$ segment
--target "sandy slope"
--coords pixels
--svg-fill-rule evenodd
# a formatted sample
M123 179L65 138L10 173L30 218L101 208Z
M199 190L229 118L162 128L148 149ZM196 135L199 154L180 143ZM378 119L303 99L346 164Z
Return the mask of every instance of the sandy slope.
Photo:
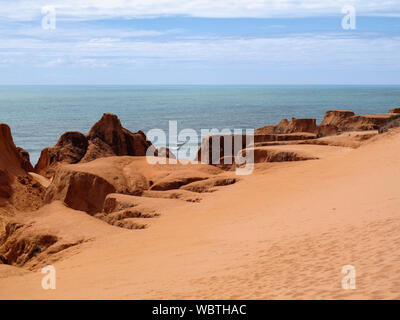
M293 163L265 164L257 165L257 172L242 179L239 183L221 188L217 192L209 194L199 203L190 203L165 211L149 229L128 231L104 224L104 233L99 234L99 219L92 224L85 220L85 228L94 228L86 232L96 235L94 240L83 243L76 252L55 263L57 271L57 290L46 291L41 288L41 275L39 270L0 278L0 299L25 298L128 298L139 299L148 298L172 299L213 298L217 299L246 298L258 299L281 298L285 299L322 298L346 299L351 298L400 298L400 275L398 271L400 263L400 132L383 134L357 150L348 150L332 158ZM357 290L345 290L341 289L342 266L352 264L357 272ZM58 205L51 210L58 210L57 215L69 219L62 206Z

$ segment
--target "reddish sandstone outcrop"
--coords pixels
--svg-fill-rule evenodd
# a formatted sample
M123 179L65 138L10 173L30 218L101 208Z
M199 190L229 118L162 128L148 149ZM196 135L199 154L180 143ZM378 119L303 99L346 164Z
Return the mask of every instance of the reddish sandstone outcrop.
M290 149L290 147L286 150L276 149L273 147L257 147L253 149L254 153L254 163L273 162L299 161L312 160L319 158L305 153Z
M168 148L162 147L158 149L157 148L155 155L159 157L163 157L167 158L176 159L176 157Z
M258 129L252 139L246 138L245 134L241 136L227 135L215 135L204 138L201 146L198 152L197 157L198 161L209 164L215 164L219 165L224 163L222 159L232 159L240 150L244 149L253 143L257 144L262 143L276 142L276 143L288 141L315 139L317 135L313 133L304 132L283 134L259 133L261 132L265 132L270 130L262 130ZM213 152L215 147L219 148L219 151ZM231 160L226 164L231 164L235 161ZM226 167L230 169L230 166Z
M358 115L350 117L343 121L338 127L339 131L343 132L346 131L356 131L373 130L377 130L386 124L390 118L390 114L384 114L380 115Z
M254 137L254 143L271 142L281 142L288 141L305 140L314 139L318 136L314 133L302 132L298 132L298 133L276 134L255 134Z
M207 179L210 177L208 174L201 172L194 172L190 170L184 171L173 172L166 176L166 177L161 179L152 185L151 190L162 191L175 189L179 189L180 187L196 181L199 181Z
M326 125L321 125L318 127L317 136L327 136L334 135L338 133L338 127L332 124L328 124Z
M325 113L325 114L324 118L320 125L321 126L325 126L329 125L339 127L343 121L349 118L354 116L356 114L352 111L346 110L330 110Z
M350 117L354 116L354 111L336 110L331 110L326 112L324 119L318 127L316 123L316 119L298 119L294 118L290 121L284 119L277 125L271 125L260 128L255 131L255 135L278 134L305 133L311 133L321 135L329 135L337 133L339 131L338 126L345 120Z
M98 139L111 147L115 155L120 156L126 155L135 156L145 156L147 150L152 144L147 140L145 135L141 130L136 133L133 133L122 127L120 121L116 115L108 113L105 113L101 119L91 128L87 137L94 145Z
M76 211L66 207L61 202L56 201L33 212L20 212L2 226L0 221L0 259L9 266L18 266L28 270L37 270L42 267L53 263L68 256L74 252L80 244L87 241L111 232L117 233L118 231L80 211Z
M22 175L26 175L26 171L24 169L24 160L21 154L18 150L14 143L9 126L0 122L0 170L6 171L11 175L15 176Z
M193 182L189 184L182 186L181 189L188 191L200 193L207 192L211 192L215 190L214 187L225 186L233 184L237 182L237 178L221 177L213 177L208 179L199 181Z
M400 118L391 118L393 119L389 119L389 121L384 125L379 128L379 133L383 133L388 131L390 129L396 128L400 127Z
M24 152L20 152L24 149L18 149L15 145L8 125L0 123L0 206L10 207L11 211L15 208L21 210L38 208L42 202L42 198L43 188L32 179L27 173L27 169L30 169L29 164L28 165L29 159L23 156Z
M12 139L10 128L5 124L0 123L0 151L1 149L0 158L0 204L1 206L5 205L8 200L11 196L13 191L11 186L13 179L13 175L18 174L25 174L21 167L22 159L19 153L16 148Z
M115 156L115 154L111 147L106 143L100 139L98 138L94 138L93 140L89 142L88 148L86 153L80 162L84 163L92 161L96 159L106 157Z
M132 157L108 157L94 160L93 162L87 163L81 163L70 165L64 165L56 170L52 182L46 191L45 200L48 203L55 200L61 200L70 207L76 210L86 211L91 214L102 211L104 198L110 193L141 194L142 191L149 188L149 183L145 177L140 171L143 166L134 169L130 165L132 161Z
M102 117L90 130L86 136L78 132L67 132L62 135L55 146L46 148L42 152L40 158L35 168L36 173L49 177L53 176L55 170L59 164L73 164L81 162L88 162L103 157L131 155L132 156L144 156L149 147L154 148L142 131L135 133L123 128L117 116L106 112Z
M275 126L271 126L271 125L260 128L255 131L255 134L285 134L305 132L312 133L316 133L317 131L316 119L300 119L292 118L291 122L286 119L281 120L279 124Z
M153 165L148 163L146 157L118 156L112 157L100 158L88 163L82 163L60 166L56 171L53 180L47 189L45 197L45 201L49 203L55 200L60 200L73 209L85 211L92 214L102 211L105 197L110 193L115 193L140 196L152 186L154 190L164 190L177 189L181 186L198 180L205 179L222 172L220 169L210 166L192 164L184 165L177 164L173 165L163 165L159 164Z
M201 197L196 193L189 191L188 191L181 189L171 189L173 190L161 191L147 190L143 192L142 197L154 198L173 199L177 199L189 202L199 202L201 201Z
M104 200L107 195L116 191L114 187L111 184L101 177L90 173L61 168L57 170L52 182L46 192L45 201L48 203L55 200L61 200L69 207L76 210L85 211L91 214L93 214L102 210Z
M30 231L29 224L28 226L21 223L12 221L6 224L4 232L0 237L0 256L7 264L19 266L23 266L38 254L44 251L53 244L57 242L57 236L45 233L40 234Z
M12 178L8 173L8 172L4 170L0 170L0 205L5 204L5 200L9 199L11 197L12 193L12 188L11 186L12 182Z
M390 114L376 115L355 115L353 111L347 110L330 110L327 111L323 120L319 126L316 126L316 122L315 119L296 119L294 118L290 121L283 119L277 126L268 126L260 128L254 133L258 134L295 133L304 132L315 133L320 136L324 136L333 135L341 132L350 131L377 130L387 122L390 117Z
M317 129L316 120L317 119L300 119L292 118L292 120L283 124L282 122L277 126L276 133L293 133L304 132L315 133Z
M28 152L22 148L18 147L17 148L17 149L21 156L22 160L22 161L21 165L24 170L28 172L33 172L34 170L34 169L30 161L30 156Z
M340 134L323 137L317 139L309 140L305 140L298 143L302 144L308 144L329 146L348 147L353 148L357 148L370 139L374 137L378 134L378 131L357 131L353 132L345 132Z
M202 142L201 146L197 154L197 160L207 164L220 164L221 158L234 156L238 152L242 149L246 148L248 142L252 141L246 141L246 135L213 135L204 138Z
M175 207L183 205L182 201L174 199L158 199L117 194L109 194L104 201L104 211L96 214L95 217L100 219L112 225L128 229L143 229L148 227L155 219L151 219L161 215L163 211L167 208Z
M277 126L275 125L268 125L257 129L254 133L258 135L262 135L266 134L270 135L271 134L275 134L275 130Z
M38 162L35 167L35 172L42 175L47 176L52 176L57 165L61 163L65 163L69 164L78 163L86 153L88 146L88 140L82 133L78 132L65 132L59 139L57 143L54 147L49 147L42 150L41 155Z
M394 114L400 114L400 108L393 108L395 109L391 109L389 112L389 113Z
M355 116L355 112L348 110L330 110L326 112L323 120L318 127L318 131L317 132L319 136L326 136L333 135L337 134L340 130L339 127L342 127L342 124L348 119Z
M385 125L390 117L390 114L374 115L355 115L353 111L339 110L331 110L326 112L324 119L321 123L318 129L318 134L323 136L327 135L331 135L342 132L352 131L378 130L381 126Z

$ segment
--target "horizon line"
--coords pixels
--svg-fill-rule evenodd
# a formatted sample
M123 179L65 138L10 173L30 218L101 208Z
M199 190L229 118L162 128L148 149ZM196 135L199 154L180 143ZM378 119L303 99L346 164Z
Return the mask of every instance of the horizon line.
M0 87L9 86L400 86L400 83L369 83L365 84L361 83L308 83L304 84L298 83L291 84L285 83L270 84L266 83L240 84L220 84L209 83L211 84L204 83L186 84L178 83L172 84L158 83L128 84L121 83L119 84L109 84L105 83L99 84L87 84L83 83L79 84L66 83L62 84L30 84L0 84Z

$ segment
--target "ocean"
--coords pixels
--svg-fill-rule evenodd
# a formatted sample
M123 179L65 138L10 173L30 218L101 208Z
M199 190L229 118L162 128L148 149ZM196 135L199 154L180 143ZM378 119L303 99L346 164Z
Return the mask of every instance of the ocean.
M200 133L200 129L235 129L258 128L265 125L278 123L282 118L316 118L318 122L322 120L326 109L349 109L361 114L387 113L389 109L400 106L400 86L335 86L331 85L311 86L212 86L205 85L189 86L152 86L0 86L0 121L8 124L11 128L15 143L29 152L33 165L37 161L43 148L54 145L64 131L79 131L86 134L92 125L106 112L117 114L124 127L132 131L142 130L146 133L150 129L159 128L168 131L169 120L177 120L178 130L190 128Z

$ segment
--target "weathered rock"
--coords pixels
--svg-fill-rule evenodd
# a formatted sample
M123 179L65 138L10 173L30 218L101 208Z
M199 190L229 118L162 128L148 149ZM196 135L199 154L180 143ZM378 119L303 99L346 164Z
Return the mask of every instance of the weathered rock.
M176 159L176 157L168 148L162 147L158 149L157 150L155 154L155 155L159 157L163 157L167 158Z
M277 134L255 134L254 137L254 143L271 142L278 142L293 141L304 140L315 139L318 135L314 133L302 132L295 132L297 133Z
M112 157L100 158L88 163L81 163L73 165L64 166L64 168L89 173L101 177L114 187L117 193L136 195L140 195L143 191L148 189L150 185L147 175L149 170L151 170L151 165L149 165L144 157L116 156Z
M345 130L342 124L348 119L355 116L354 112L349 110L330 110L325 113L324 119L319 126L317 132L319 136L328 136L337 134L341 131L339 127L343 130Z
M325 116L318 129L318 133L321 135L331 135L342 132L352 131L378 130L382 126L386 124L390 117L390 114L374 115L355 115L353 111L339 110L330 110L332 111L327 111Z
M257 135L268 135L275 134L275 130L277 126L275 125L269 125L262 127L255 130L254 134Z
M22 162L21 165L23 169L27 172L33 172L34 170L34 169L30 161L30 156L28 152L22 148L18 147L17 148L17 149L20 154L22 158Z
M189 202L199 202L201 201L201 197L196 193L190 191L179 189L171 189L173 190L161 191L147 190L143 192L142 197L156 198L169 199L177 199Z
M317 129L316 120L317 119L300 119L292 118L292 120L288 122L287 123L287 119L283 124L282 122L278 125L276 129L276 133L293 133L304 132L315 133Z
M339 131L343 132L346 131L356 131L373 130L377 130L388 122L391 116L388 114L384 114L380 115L358 115L347 118L342 122L338 126Z
M178 189L182 186L197 181L204 180L210 177L208 174L200 172L181 170L183 171L173 172L156 182L152 185L151 190L162 191L174 189Z
M231 157L236 154L241 150L249 146L254 143L254 139L247 139L245 135L213 135L204 138L201 145L197 155L197 160L205 164L220 164L223 157Z
M224 186L225 186L233 184L238 180L236 178L224 177L213 177L208 179L200 181L190 183L181 187L181 189L188 191L200 193L214 191L213 187Z
M56 171L52 182L46 191L45 202L49 203L55 200L61 200L69 207L76 210L80 210L92 214L102 211L104 202L104 200L108 194L115 192L115 187L100 176L85 172L72 170L67 168L61 168Z
M334 135L341 132L348 131L376 130L387 122L391 115L355 115L353 111L347 110L331 110L327 111L323 120L317 128L314 119L297 119L293 118L290 122L284 118L277 126L272 127L268 126L257 130L256 133L267 132L281 133L302 132L309 132L316 133L320 136Z
M59 139L56 146L59 150L57 153L57 161L61 162L72 163L78 163L86 153L88 146L88 141L86 137L82 133L78 132L74 132L70 131L72 132L67 132L62 135Z
M314 139L317 138L317 133L299 132L298 133L276 134L256 134L251 138L247 137L244 135L240 136L226 135L216 135L207 137L203 139L202 144L197 155L197 159L203 163L218 165L225 169L232 169L231 164L234 163L234 156L237 155L240 150L250 147L254 144L273 142L279 142Z
M182 201L171 199L155 199L117 194L109 194L104 201L104 208L103 212L97 214L94 216L112 225L128 229L143 229L148 227L151 219L159 216L164 209L182 205Z
M57 143L54 147L48 147L42 150L41 155L38 162L35 167L35 173L37 173L47 177L51 177L58 165L62 163L71 164L78 163L82 159L86 152L88 147L89 143L87 139L82 133L78 132L65 132L59 139Z
M352 148L356 148L360 147L363 143L377 135L379 131L358 131L354 132L348 131L350 132L344 132L340 134L330 136L322 137L317 139L309 140L305 140L298 143L303 144L308 144L330 146L347 147Z
M387 123L380 127L378 131L380 132L378 133L382 133L386 132L391 129L395 128L400 127L400 118L393 118L395 119L390 119Z
M17 147L14 144L10 129L8 125L0 123L0 206L6 207L12 211L15 209L21 210L30 209L37 209L42 203L42 194L44 190L29 177L25 168L29 168L28 164Z
M11 185L12 181L10 176L6 170L0 170L0 198L9 199L11 196L13 191Z
M391 109L389 112L389 113L394 114L400 114L400 108L393 108L395 109Z
M96 145L96 137L111 147L115 155L120 156L126 155L135 156L145 156L148 147L152 145L146 138L145 134L141 131L133 133L122 127L120 121L116 115L108 113L105 113L101 119L91 128L88 134L88 139Z
M67 132L62 135L55 146L46 148L42 152L40 158L35 168L36 173L49 177L53 176L56 168L61 164L75 164L81 162L89 162L99 158L114 156L122 156L126 155L135 156L145 156L148 148L153 146L146 138L145 134L141 131L133 133L122 127L120 121L116 115L107 113L102 116L102 117L90 130L86 136L78 132Z
M332 135L337 133L341 130L350 131L350 121L347 125L349 128L348 130L344 127L340 127L345 121L355 115L353 111L341 110L330 110L327 111L323 120L319 126L316 125L316 119L298 119L294 118L290 121L283 119L278 125L272 126L271 125L260 128L255 131L255 135L281 134L300 133L310 133L315 134L319 136ZM300 136L298 140L303 140Z
M343 121L349 118L354 116L356 114L352 111L348 110L330 110L325 113L325 114L324 118L319 127L324 126L334 126L339 127Z
M159 215L157 212L160 208L160 206L156 205L157 201L159 203L167 204L172 203L168 200L153 200L149 198L145 198L136 196L117 194L114 193L107 196L104 202L104 206L103 211L105 214L109 214L122 211L128 209L135 212L130 218L135 217L150 218Z
M316 119L299 119L294 118L290 121L286 120L288 119L283 119L278 125L274 126L269 125L258 129L255 132L256 135L261 134L280 134L299 133L301 132L316 133L317 131Z
M185 165L177 164L173 165L149 164L146 157L118 156L110 157L100 158L88 163L81 163L69 165L63 165L58 168L50 185L47 189L45 198L46 202L50 202L54 200L61 200L73 209L85 211L91 214L102 210L105 197L110 193L116 193L140 196L152 186L157 190L177 189L182 185L201 179L205 179L213 175L221 173L221 170L212 166L192 164Z
M95 138L91 141L89 141L89 145L86 153L80 162L85 163L85 162L89 162L99 158L115 156L115 154L111 147L99 138Z
M21 266L25 264L35 256L45 250L56 242L57 242L57 237L50 234L38 234L29 232L29 227L16 222L10 222L5 226L5 231L0 238L0 253L3 260L7 264Z
M51 156L52 152L52 147L45 147L41 152L39 159L34 168L34 172L38 174L42 175L46 177L50 177L55 174L54 173L54 168L50 167L51 163L57 164L56 163Z
M0 170L7 170L8 174L12 176L26 175L26 172L24 168L24 161L20 153L14 143L9 126L0 122Z
M59 201L56 201L33 212L20 212L2 225L0 220L0 256L2 256L8 265L24 267L24 269L35 271L46 265L50 265L61 259L65 258L79 251L79 245L89 240L106 235L111 231L118 232L109 226L89 216L83 212L68 208Z
M328 125L321 125L318 127L317 136L327 136L334 135L338 133L338 128L336 125L330 124L326 124Z
M272 147L255 147L254 150L254 163L273 162L299 161L309 160L313 160L318 159L318 157L312 156L304 153L289 149L287 150L276 149Z
M43 187L46 188L51 184L51 180L41 175L37 174L33 172L29 172L28 174L32 179L38 183Z

